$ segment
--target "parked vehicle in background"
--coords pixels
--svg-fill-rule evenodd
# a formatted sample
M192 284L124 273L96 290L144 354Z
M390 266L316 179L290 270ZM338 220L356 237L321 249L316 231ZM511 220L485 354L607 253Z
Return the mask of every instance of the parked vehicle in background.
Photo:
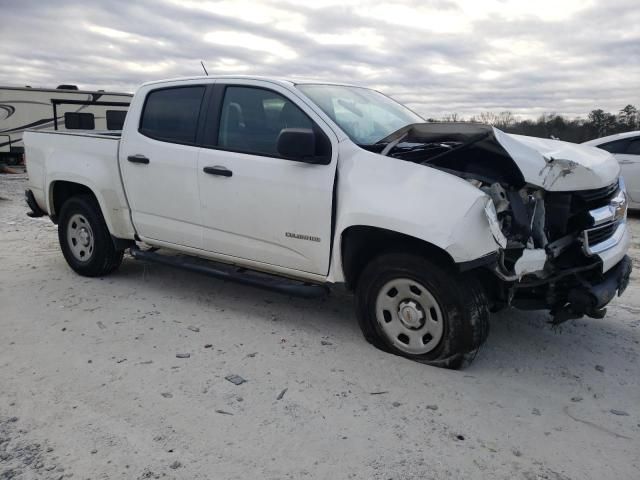
M621 169L621 174L625 182L629 199L629 209L640 210L640 131L632 131L599 138L583 143L585 145L594 146L609 152L617 159Z
M132 95L127 93L79 90L75 85L61 85L54 89L0 86L0 164L14 164L20 161L24 152L24 146L22 140L23 133L26 129L37 130L121 130Z
M127 248L134 257L185 268L223 278L308 296L324 293L327 286L342 284L355 292L358 319L366 339L379 348L433 365L457 368L478 349L488 335L488 312L507 306L550 310L556 323L585 315L600 319L612 297L625 291L631 270L624 185L619 180L619 166L609 152L566 142L511 135L487 125L463 123L427 123L411 110L374 90L346 85L268 78L227 76L160 81L142 85L133 99L121 136L79 132L26 132L25 138L29 186L26 196L34 215L48 215L57 224L61 249L70 267L83 276L103 276L117 269Z

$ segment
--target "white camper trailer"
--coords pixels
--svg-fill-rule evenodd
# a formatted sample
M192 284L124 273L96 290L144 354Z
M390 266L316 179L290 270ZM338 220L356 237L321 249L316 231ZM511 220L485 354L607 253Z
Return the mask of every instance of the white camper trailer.
M24 130L95 130L100 131L121 130L132 94L100 91L89 91L79 90L73 85L61 85L54 89L48 89L25 87L0 86L0 164L15 164L21 161L24 151L22 137Z

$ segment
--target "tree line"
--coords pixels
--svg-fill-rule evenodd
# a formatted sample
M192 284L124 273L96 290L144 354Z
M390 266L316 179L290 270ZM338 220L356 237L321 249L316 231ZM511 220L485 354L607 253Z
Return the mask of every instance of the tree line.
M640 129L640 114L635 106L627 105L616 113L605 112L601 109L592 110L585 119L579 117L571 119L555 113L544 114L535 120L521 120L508 111L498 113L492 112L484 112L466 119L460 117L456 114L449 114L439 120L428 119L432 121L458 122L463 121L483 123L492 125L506 132L511 133L546 138L553 138L578 143L613 134Z

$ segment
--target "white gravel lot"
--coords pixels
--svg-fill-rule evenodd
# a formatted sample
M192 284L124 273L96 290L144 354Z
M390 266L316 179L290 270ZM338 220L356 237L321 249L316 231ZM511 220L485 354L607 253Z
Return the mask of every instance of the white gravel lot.
M469 369L452 372L422 365L375 350L360 335L350 297L340 293L323 300L301 300L126 258L120 270L108 278L86 279L71 272L59 251L55 226L46 219L28 219L22 197L26 182L24 176L1 175L0 186L0 479L131 479L154 478L205 479L528 479L640 479L640 242L640 220L633 218L635 271L628 291L613 303L605 320L581 319L552 329L545 313L508 310L492 317L490 337ZM229 374L241 375L248 382L237 386L224 379ZM175 357L188 352L191 358Z

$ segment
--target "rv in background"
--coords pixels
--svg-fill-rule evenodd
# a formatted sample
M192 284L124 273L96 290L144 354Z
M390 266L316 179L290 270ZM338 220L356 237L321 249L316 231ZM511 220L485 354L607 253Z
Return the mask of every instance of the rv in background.
M100 91L81 91L74 85L61 85L54 89L46 89L26 87L10 87L0 86L0 164L21 164L24 152L22 137L24 130L121 130L132 94Z

